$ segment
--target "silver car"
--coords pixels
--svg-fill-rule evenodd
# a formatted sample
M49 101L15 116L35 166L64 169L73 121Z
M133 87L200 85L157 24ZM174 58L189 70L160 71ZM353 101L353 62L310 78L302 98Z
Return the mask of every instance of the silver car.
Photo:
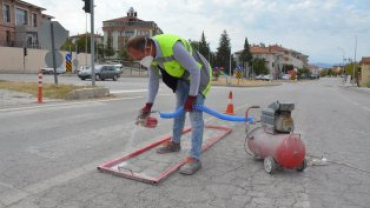
M105 81L103 80L109 79L113 79L111 80L117 81L120 76L120 75L112 65L97 65L93 68L95 68L94 73L95 71L95 80L99 81L100 80ZM89 79L91 79L92 75L91 67L84 70L82 70L78 73L78 77L82 80Z

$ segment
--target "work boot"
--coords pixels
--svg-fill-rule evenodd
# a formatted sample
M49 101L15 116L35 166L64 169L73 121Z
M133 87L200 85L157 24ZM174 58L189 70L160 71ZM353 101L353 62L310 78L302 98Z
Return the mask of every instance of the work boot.
M167 141L163 146L157 149L157 153L160 154L164 154L168 153L179 152L181 148L180 143L176 143L172 141Z
M179 171L181 174L190 175L191 175L198 171L201 167L201 162L197 159L190 157L188 157L186 163L184 165L180 167Z

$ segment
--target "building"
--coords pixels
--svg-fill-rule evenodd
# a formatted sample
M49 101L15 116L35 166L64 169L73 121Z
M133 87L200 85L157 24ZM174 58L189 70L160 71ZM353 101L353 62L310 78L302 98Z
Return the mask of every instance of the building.
M36 48L40 48L38 36L38 29L41 25L44 20L50 20L54 17L41 13L47 9L19 0L0 0L0 46L13 47L21 47Z
M127 13L127 16L111 20L103 21L104 43L104 47L113 47L114 51L119 52L123 48L124 48L127 42L132 36L143 35L150 37L159 34L163 33L161 29L157 25L154 21L146 21L139 19L136 11L131 7ZM116 52L116 58L118 55Z
M254 45L250 46L250 51L254 59L258 58L259 59L265 59L265 64L273 78L278 78L278 76L284 73L287 73L285 69L287 65L292 65L295 70L308 66L308 56L296 51L279 46L277 44L266 47L263 43L259 45ZM239 62L239 57L243 50L242 50L235 53L234 56L237 62ZM242 63L238 63L238 65L240 64Z
M250 51L253 57L253 59L264 59L265 61L265 65L275 79L277 75L280 68L282 68L281 64L282 55L278 53L274 52L273 52L267 47L255 45L254 45L250 47ZM235 53L234 56L237 61L239 61L239 57L242 53L243 50ZM237 65L242 65L241 63Z
M361 67L361 75L360 86L363 87L370 87L370 57L363 57L359 64Z
M308 56L294 50L285 48L276 44L274 45L269 46L271 52L279 53L279 54L283 55L283 58L281 63L283 66L286 65L291 65L296 69L297 69L309 66L308 65Z

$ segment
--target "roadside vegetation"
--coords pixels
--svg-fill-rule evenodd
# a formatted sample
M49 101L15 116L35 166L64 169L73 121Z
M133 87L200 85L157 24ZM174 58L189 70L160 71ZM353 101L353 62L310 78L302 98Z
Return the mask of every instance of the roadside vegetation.
M62 84L57 85L53 84L43 84L43 96L44 98L55 99L64 99L67 94L74 90L82 88L90 87L92 86L78 86ZM26 82L12 81L8 81L0 80L0 90L5 90L14 91L18 92L31 94L36 97L37 97L38 93L38 83L34 82Z

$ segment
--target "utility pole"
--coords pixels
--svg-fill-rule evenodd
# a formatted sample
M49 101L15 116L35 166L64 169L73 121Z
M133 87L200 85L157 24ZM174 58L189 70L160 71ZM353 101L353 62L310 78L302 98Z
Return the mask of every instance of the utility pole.
M86 12L86 21L85 22L86 26L85 30L86 28L85 33L85 64L87 67L87 43L88 45L87 40L88 29L87 31L88 23L88 16Z
M91 0L90 7L91 13L90 17L91 15L91 58L92 76L92 85L95 86L95 71L94 64L95 58L95 53L94 40L95 42L94 33L94 0Z
M52 21L50 22L51 26L50 24L51 32L51 37L52 53L53 65L54 77L54 81L57 86L58 84L58 77L56 63L55 49L54 34L53 23Z
M353 78L356 83L357 86L358 82L358 77L354 77L356 76L355 70L356 72L356 65L355 67L356 63L356 59L357 45L357 34L355 37L355 47L354 56L353 71Z
M232 55L231 50L231 45L230 47L230 51L229 64L229 70L230 82L230 84L232 80L231 69L231 59Z

